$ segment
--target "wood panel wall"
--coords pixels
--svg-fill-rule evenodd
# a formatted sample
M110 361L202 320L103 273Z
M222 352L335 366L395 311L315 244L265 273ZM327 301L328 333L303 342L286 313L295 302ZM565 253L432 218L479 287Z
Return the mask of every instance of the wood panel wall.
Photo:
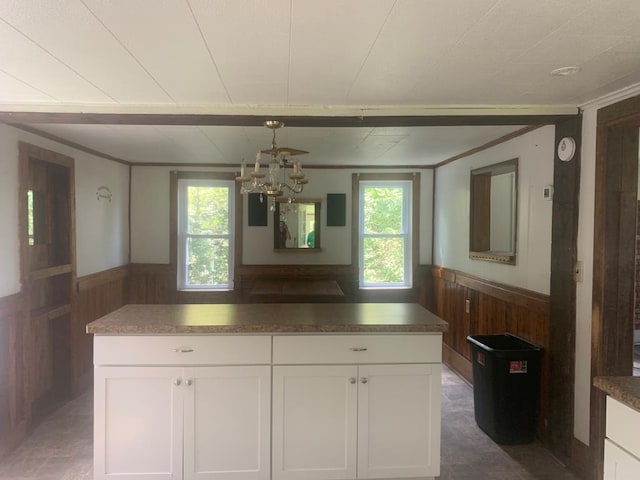
M26 433L28 416L25 399L25 371L24 367L25 345L24 331L25 309L25 299L23 294L16 294L6 297L0 298L0 457L15 447L24 437Z
M42 347L52 342L44 342L56 328L51 323L57 321L69 326L63 342L71 360L71 376L65 370L65 384L70 387L73 396L82 393L92 382L92 336L86 334L85 328L86 324L126 304L128 295L128 266L123 266L77 279L72 312L55 319L36 319L37 326L28 321L27 312L31 310L26 296L22 293L0 298L0 458L15 448L37 424L42 418L33 412L41 412L42 394L51 387L51 349L55 349L56 336L50 349Z
M433 286L433 295L432 304L428 306L434 313L449 322L449 331L444 334L443 356L446 363L472 383L471 349L466 339L468 335L513 333L543 348L538 424L538 437L545 443L548 438L547 423L550 412L550 396L549 392L550 376L549 336L550 322L550 302L548 296L534 292L484 280L465 273L435 266L432 270Z
M102 316L115 310L128 303L128 283L129 267L126 265L78 278L76 286L76 299L71 324L71 346L72 393L75 395L85 390L91 384L93 367L93 337L86 334L86 325Z
M198 303L248 303L266 301L266 299L252 296L252 291L257 281L267 279L275 281L281 280L299 282L313 282L331 280L336 282L344 294L344 298L328 297L322 294L298 296L284 294L267 300L281 302L315 302L320 303L329 301L360 302L414 302L426 305L431 297L431 283L429 267L419 266L414 273L414 285L413 289L380 290L370 291L358 290L358 276L357 269L350 265L241 265L236 268L235 277L235 290L231 292L194 292L176 291L176 270L169 264L130 264L129 291L129 303L149 304Z

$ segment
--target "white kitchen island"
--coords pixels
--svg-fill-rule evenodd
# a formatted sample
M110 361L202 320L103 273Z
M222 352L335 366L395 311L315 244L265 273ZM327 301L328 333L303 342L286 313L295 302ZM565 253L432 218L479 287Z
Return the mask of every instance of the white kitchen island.
M370 478L432 478L440 474L440 391L442 335L448 324L416 304L240 304L236 305L128 305L88 325L87 332L94 334L95 394L94 451L94 479L179 479L316 480Z

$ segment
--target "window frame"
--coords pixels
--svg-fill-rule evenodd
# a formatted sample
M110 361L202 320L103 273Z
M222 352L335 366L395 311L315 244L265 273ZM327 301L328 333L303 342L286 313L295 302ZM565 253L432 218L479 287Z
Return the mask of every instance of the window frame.
M171 172L170 185L171 204L170 208L171 226L170 250L171 254L170 262L175 279L176 291L193 293L200 292L226 292L235 291L235 271L241 261L242 255L241 249L242 241L242 197L233 173L209 172ZM197 185L224 185L229 187L229 235L210 235L211 238L220 238L224 236L229 237L229 283L221 286L208 285L190 286L185 284L186 267L185 263L186 236L182 236L181 222L186 222L186 218L181 217L181 203L185 200L180 194L187 191L180 186ZM183 223L182 228L187 224Z
M410 289L414 287L414 276L419 260L419 214L420 174L416 173L390 173L364 174L354 173L352 179L352 216L354 220L352 224L352 263L356 264L360 289ZM397 186L406 185L408 193L404 199L403 215L407 215L405 221L409 231L401 235L405 237L405 254L404 258L405 278L404 283L381 283L365 284L364 279L363 257L364 251L363 245L365 236L363 232L364 224L362 198L364 194L363 184L370 186ZM398 233L390 236L399 237Z

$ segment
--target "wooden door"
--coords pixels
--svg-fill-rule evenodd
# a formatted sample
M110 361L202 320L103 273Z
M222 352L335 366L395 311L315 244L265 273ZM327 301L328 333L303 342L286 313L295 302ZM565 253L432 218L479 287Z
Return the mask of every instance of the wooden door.
M71 343L73 288L75 281L74 176L74 159L25 143L20 143L20 183L19 216L21 252L21 275L26 305L26 319L24 333L25 348L23 357L25 366L27 411L32 423L36 423L42 417L70 397L72 379L71 366Z

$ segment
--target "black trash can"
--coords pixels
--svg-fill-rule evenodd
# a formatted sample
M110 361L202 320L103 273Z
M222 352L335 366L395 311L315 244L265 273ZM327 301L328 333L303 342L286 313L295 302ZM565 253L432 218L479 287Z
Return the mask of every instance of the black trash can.
M540 378L541 348L511 334L499 335L471 335L466 338L472 349L474 404L475 419L479 427L498 444L520 444L532 442L535 437Z

